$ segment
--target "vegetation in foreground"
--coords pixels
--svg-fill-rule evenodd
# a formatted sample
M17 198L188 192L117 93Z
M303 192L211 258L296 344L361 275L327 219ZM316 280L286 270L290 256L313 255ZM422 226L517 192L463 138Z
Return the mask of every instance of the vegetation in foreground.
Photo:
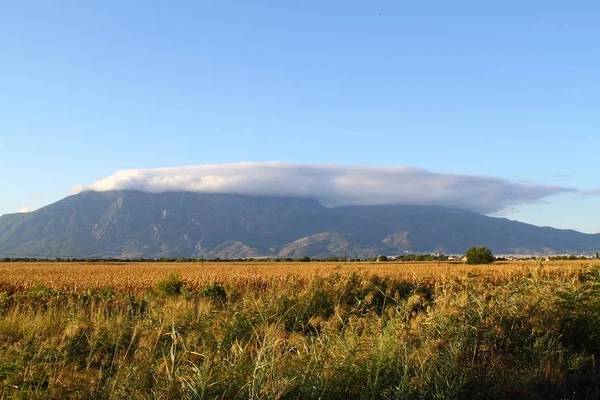
M436 279L410 279L365 272L334 271L301 279L277 279L267 276L261 280L200 283L174 273L135 291L122 287L30 285L0 281L0 398L174 398L397 399L563 399L599 398L599 374L594 363L600 352L600 270L593 268L551 269L540 264L516 269L510 274L488 273L477 270Z

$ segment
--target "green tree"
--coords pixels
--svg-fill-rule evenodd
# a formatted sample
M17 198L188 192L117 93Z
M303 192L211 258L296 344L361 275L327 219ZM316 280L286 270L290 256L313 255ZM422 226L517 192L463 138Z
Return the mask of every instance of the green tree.
M467 264L488 264L492 263L495 259L491 251L482 245L478 247L472 247L467 250L466 254L467 260Z

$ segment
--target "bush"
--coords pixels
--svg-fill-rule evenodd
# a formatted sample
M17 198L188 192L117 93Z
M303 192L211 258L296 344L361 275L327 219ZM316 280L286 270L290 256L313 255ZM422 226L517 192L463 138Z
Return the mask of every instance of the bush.
M177 296L181 294L183 289L185 285L185 281L181 278L180 274L170 273L168 277L161 281L157 282L156 286L159 292L164 295L168 297Z
M211 282L211 284L202 290L202 295L216 301L225 302L227 299L227 294L224 288L220 282Z
M494 262L495 258L490 250L483 246L473 247L467 250L466 254L467 260L467 264L489 264Z

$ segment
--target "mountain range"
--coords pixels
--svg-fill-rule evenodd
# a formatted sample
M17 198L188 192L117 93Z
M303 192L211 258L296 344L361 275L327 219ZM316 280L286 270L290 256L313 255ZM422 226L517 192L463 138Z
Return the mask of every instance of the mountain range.
M430 206L403 205L353 206L326 208L314 199L201 193L179 191L155 193L128 190L101 192L87 191L68 197L33 212L9 214L0 217L0 256L61 257L124 257L128 258L191 257L232 258L274 256L286 258L343 256L364 258L383 254L428 253L433 252L462 253L471 246L485 245L496 254L565 254L594 253L600 249L600 234L586 234L575 231L536 226L461 210Z

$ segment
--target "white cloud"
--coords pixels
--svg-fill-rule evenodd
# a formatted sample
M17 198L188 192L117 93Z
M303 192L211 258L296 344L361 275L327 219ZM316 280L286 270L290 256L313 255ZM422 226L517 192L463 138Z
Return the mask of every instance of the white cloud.
M579 192L575 189L556 186L515 182L496 177L429 172L423 169L403 166L375 167L348 166L333 164L320 165L292 164L277 162L238 163L166 168L121 170L84 188L78 185L72 188L72 193L79 193L82 189L98 191L123 190L138 190L148 192L161 192L179 190L196 192L309 197L317 199L326 206L375 204L412 204L448 206L483 213L495 213L521 204L537 202L546 197L567 192Z
M74 195L79 193L83 191L85 188L81 185L75 185L70 188L69 193L70 195Z
M26 213L31 212L36 210L36 208L23 206L24 207L20 207L18 211L20 213Z

